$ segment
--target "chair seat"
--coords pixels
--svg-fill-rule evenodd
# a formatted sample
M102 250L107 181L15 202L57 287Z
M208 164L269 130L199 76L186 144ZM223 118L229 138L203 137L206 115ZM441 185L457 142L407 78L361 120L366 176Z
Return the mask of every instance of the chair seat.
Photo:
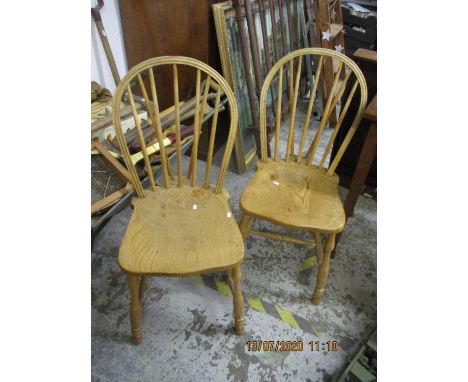
M222 269L238 264L244 258L244 244L234 216L228 217L229 207L228 198L225 193L216 194L204 188L185 185L181 187L160 188L156 191L145 190L145 198L134 198L132 202L134 210L119 251L119 264L124 271L136 274L171 275L175 276L199 273L203 271Z
M303 230L315 230L330 233L342 232L345 224L345 212L338 191L339 178L336 174L326 176L326 170L294 162L276 161L269 159L265 162L258 162L256 173L245 189L240 200L241 211L245 214L272 222L289 228Z

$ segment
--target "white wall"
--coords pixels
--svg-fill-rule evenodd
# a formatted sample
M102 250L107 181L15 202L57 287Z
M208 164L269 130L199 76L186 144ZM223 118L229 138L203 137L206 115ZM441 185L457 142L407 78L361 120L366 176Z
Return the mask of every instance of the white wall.
M106 34L121 78L126 74L128 70L119 11L118 0L105 0L104 6L100 11ZM92 47L91 58L91 79L97 82L102 86L114 93L116 86L113 79L102 44L100 39L93 19L90 16L91 22L91 43ZM91 6L94 7L97 3L91 0Z

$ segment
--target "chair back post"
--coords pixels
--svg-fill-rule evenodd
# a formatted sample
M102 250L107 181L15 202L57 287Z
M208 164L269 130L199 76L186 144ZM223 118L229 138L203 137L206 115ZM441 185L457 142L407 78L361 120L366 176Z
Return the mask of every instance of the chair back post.
M184 183L182 173L182 163L181 127L182 113L179 100L179 88L178 71L179 67L184 66L196 69L196 95L194 103L194 127L192 152L190 160L189 183L191 187L197 187L197 156L199 137L203 123L206 110L213 110L207 104L211 87L216 90L215 99L215 108L213 112L206 167L205 178L199 185L209 188L209 178L211 171L216 129L219 111L222 107L221 96L226 96L229 107L230 117L229 133L220 169L214 190L215 193L221 193L226 172L232 152L238 125L238 111L234 93L224 78L215 70L203 62L192 58L180 56L163 56L146 60L132 68L120 82L115 93L113 103L113 122L116 135L119 145L133 184L138 197L144 197L145 193L136 168L135 161L130 152L122 127L120 109L123 97L127 95L130 104L135 125L135 130L144 165L152 191L156 191L158 187L155 182L149 156L155 152L159 151L163 175L163 186L167 188L173 184L177 187L182 187ZM172 173L164 143L166 139L163 133L157 93L163 89L157 89L154 72L161 66L168 66L173 72L174 115L177 167L177 178ZM149 119L154 130L154 136L150 143L142 130L142 124L137 111L131 83L136 80L147 108ZM144 75L150 84L150 92L145 87ZM204 85L202 89L202 75L206 75Z
M325 105L324 112L316 133L308 148L305 160L307 165L311 165L317 150L324 129L330 117L344 93L348 83L354 74L355 79L347 98L341 105L341 109L336 123L323 155L320 159L318 167L323 167L335 139L358 88L360 89L360 97L358 109L351 126L334 159L327 169L327 174L332 176L356 130L362 118L367 102L367 87L365 79L359 67L348 57L338 52L323 48L306 48L294 51L281 58L272 68L265 79L260 96L260 119L261 161L265 162L268 158L267 151L267 128L266 124L267 110L266 106L268 91L274 80L278 79L279 91L276 112L281 114L281 97L284 81L289 82L290 119L285 159L287 162L294 154L294 137L296 106L298 100L299 80L301 68L302 56L313 55L319 56L314 82L311 86L310 98L305 117L305 121L300 139L296 162L300 164L303 159L303 152L311 117L312 110L325 60L338 60L338 64L330 93ZM275 161L279 160L278 155L280 132L280 118L276 114L275 123L275 140L274 151L272 155ZM294 61L298 57L297 71L293 74ZM289 72L290 77L285 79ZM286 70L282 69L286 65Z

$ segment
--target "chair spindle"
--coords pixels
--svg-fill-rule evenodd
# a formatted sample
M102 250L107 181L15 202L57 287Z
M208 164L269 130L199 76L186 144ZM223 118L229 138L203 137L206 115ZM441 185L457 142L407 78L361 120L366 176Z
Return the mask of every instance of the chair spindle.
M289 110L291 110L293 95L294 88L293 90L294 82L294 59L292 59L289 63L289 70L290 74L289 79Z
M160 117L159 112L159 108L157 95L155 82L153 68L148 69L149 74L151 91L154 109L153 112L155 117L156 123L156 133L160 148L160 155L161 159L164 178L164 187L167 188L168 186L168 161L164 144L163 139Z
M204 187L207 188L209 187L210 174L211 170L213 153L218 117L220 101L221 93L221 88L219 85L218 87L216 95L214 114L212 118L212 122L209 143L209 147L206 168L204 183Z
M295 78L295 84L293 96L291 103L292 103L290 111L290 124L289 128L288 141L286 155L286 162L288 162L291 154L294 155L294 126L298 95L300 79L302 60L302 56L299 57L298 65Z
M151 123L155 133L156 135L156 126L155 117L153 112L153 108L151 104L142 78L140 74L138 74L137 77L142 94L145 101L146 107L147 110L150 116Z
M330 138L327 146L320 163L319 167L323 167L325 161L337 135L344 119L350 104L355 92L356 92L358 84L358 80L356 80L351 90L346 102L343 107L340 113L340 115L331 137Z
M210 89L211 78L208 74L205 84L203 98L202 102L202 106L200 111L199 122L200 125L199 132L201 132L201 128L203 123L203 118L205 113L207 102L208 96Z
M192 188L196 186L197 166L197 155L199 138L200 110L199 99L200 101L200 89L201 73L199 69L197 69L196 80L196 89L195 104L194 127L194 138L192 148L190 172L191 184Z
M279 74L278 86L279 92L278 90L277 107L276 113L275 136L274 158L275 159L273 160L278 161L278 154L280 134L281 122L281 114L282 98L283 90L282 92L283 76L283 67L281 66Z
M340 62L339 66L334 79L327 101L319 127L317 131L307 154L306 160L308 165L310 165L313 159L321 137L322 132L328 120L327 116L329 115L332 102L333 102L335 90L339 81L340 75L343 68L343 62Z
M153 111L153 107L150 101L142 78L140 74L137 75L137 76L140 88L142 92L144 98L148 113L149 113L151 122L157 138L156 119ZM173 178L172 171L169 161L167 161L167 165L168 173L171 179Z
M310 99L306 113L303 131L300 143L298 154L297 163L301 163L304 145L307 134L309 128L310 120L316 95L319 82L322 71L324 58L322 55L319 60L314 82L311 91L310 95Z
M330 165L327 171L327 174L333 174L346 149L350 142L359 124L364 113L365 105L367 101L367 93L365 93L364 97L361 97L360 110L356 115L352 123L350 128L347 133L333 161ZM363 91L367 92L367 88Z
M331 106L328 114L326 117L327 121L328 120L332 112L335 108L342 96L346 88L347 82L349 79L352 73L351 69L346 75L341 85L339 90L336 93L331 104Z
M176 143L177 168L178 176L178 186L181 187L183 183L182 176L182 162L181 143L180 120L179 96L178 73L177 64L173 64L173 86L174 94L175 116Z
M152 169L146 147L145 139L143 135L141 127L140 120L138 116L134 100L132 92L130 85L127 85L127 89L130 102L132 108L132 112L135 123L135 127L138 138L140 145L141 151L142 151L146 169L151 187L152 191L156 191L156 187L155 183Z

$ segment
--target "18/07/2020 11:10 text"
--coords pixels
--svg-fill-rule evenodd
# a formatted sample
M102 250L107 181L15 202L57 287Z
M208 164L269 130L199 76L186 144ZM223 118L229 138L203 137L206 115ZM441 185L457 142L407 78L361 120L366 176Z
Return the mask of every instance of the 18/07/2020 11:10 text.
M251 340L246 341L247 351L304 351L304 345L303 341L284 341L277 340L275 341ZM331 340L322 342L317 340L316 341L312 341L308 342L308 350L313 351L338 351L339 347L339 343L336 341L331 341Z

